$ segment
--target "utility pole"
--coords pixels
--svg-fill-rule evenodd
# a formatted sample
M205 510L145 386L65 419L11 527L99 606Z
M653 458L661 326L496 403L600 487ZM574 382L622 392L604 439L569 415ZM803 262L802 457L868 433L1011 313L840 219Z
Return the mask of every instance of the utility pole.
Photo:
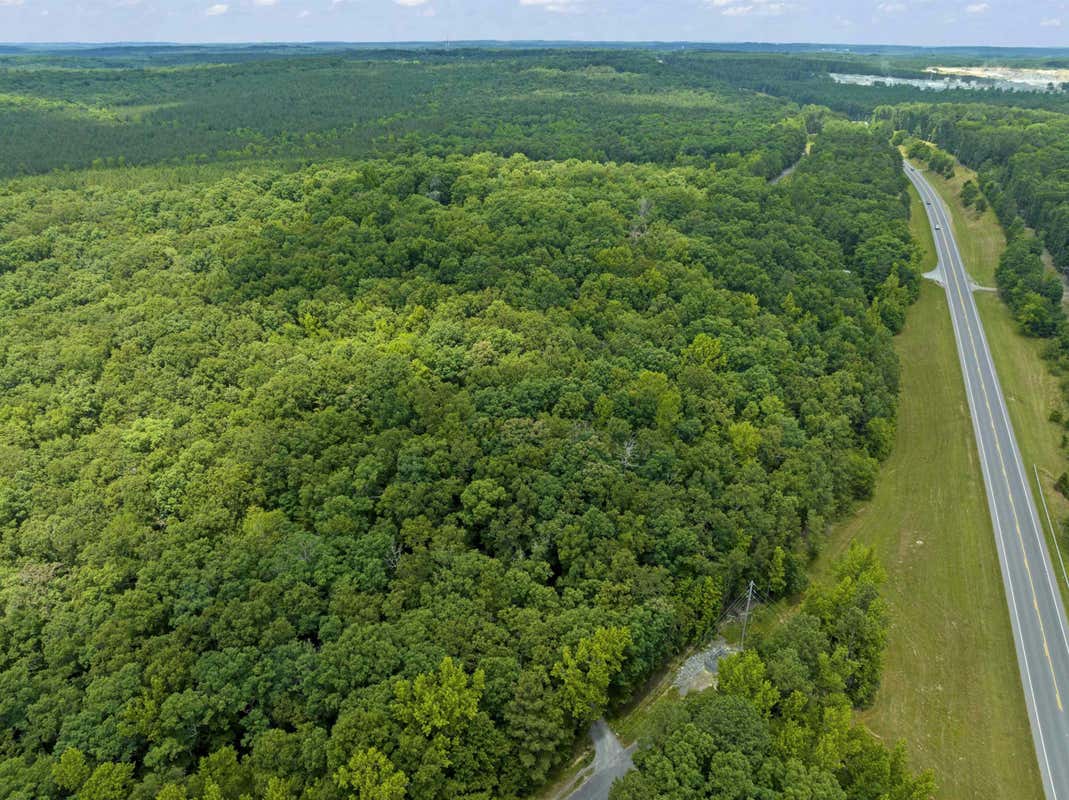
M751 580L748 585L745 611L743 617L743 624L740 649L744 650L745 646L745 642L746 630L752 602L755 588L755 583Z

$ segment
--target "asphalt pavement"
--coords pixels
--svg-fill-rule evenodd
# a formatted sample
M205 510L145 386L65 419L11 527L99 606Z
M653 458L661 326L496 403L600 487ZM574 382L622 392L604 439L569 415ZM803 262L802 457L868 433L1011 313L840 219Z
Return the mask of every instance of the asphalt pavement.
M613 783L633 768L632 757L635 745L625 748L603 719L600 719L593 724L590 733L595 749L594 761L589 770L589 775L575 790L568 794L566 800L606 800Z
M1048 800L1069 800L1069 639L1065 612L1034 499L972 292L973 287L954 240L949 212L921 173L906 163L905 172L924 200L938 254L940 279L946 291L976 439L1010 615L1022 685L1045 793ZM983 703L985 698L977 696L974 702Z

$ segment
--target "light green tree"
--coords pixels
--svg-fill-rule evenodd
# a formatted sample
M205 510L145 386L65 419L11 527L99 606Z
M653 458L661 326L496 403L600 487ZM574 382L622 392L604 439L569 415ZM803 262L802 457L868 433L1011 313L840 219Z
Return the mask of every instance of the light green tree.
M451 736L456 734L462 726L476 717L485 682L483 670L477 670L470 678L463 668L450 657L444 657L436 672L417 676L414 681L400 680L395 689L395 716L400 722L417 727L427 736L441 733Z
M353 800L403 800L409 782L405 774L397 769L386 755L372 747L354 753L346 765L339 768L335 773L335 780L339 787L350 790L349 796Z
M574 651L567 645L563 647L561 657L553 666L552 675L561 681L561 692L567 709L575 720L584 721L595 718L603 711L608 702L608 688L612 679L622 667L624 653L631 643L631 636L628 628L616 627L600 627L590 636L581 638Z
M758 654L750 649L723 659L719 662L718 677L718 688L722 694L740 696L750 701L764 716L768 717L779 698L779 693L766 676L766 667Z

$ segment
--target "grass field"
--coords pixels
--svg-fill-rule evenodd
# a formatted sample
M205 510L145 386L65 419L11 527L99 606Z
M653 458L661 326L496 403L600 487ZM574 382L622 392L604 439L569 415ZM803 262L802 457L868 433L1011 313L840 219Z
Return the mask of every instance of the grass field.
M834 530L818 573L855 538L875 546L889 573L886 593L892 620L883 682L874 707L861 714L861 720L886 741L905 739L913 767L935 769L941 798L961 800L983 797L1038 799L1042 794L1023 698L997 556L944 290L927 281L896 344L902 364L902 385L896 446L877 480L875 497ZM935 265L930 233L919 199L914 192L913 232L927 247L926 271Z

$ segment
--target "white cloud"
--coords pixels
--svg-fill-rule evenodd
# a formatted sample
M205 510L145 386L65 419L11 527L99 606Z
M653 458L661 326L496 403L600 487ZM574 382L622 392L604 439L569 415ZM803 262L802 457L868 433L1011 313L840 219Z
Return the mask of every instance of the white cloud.
M224 3L219 3L209 7L205 12L206 15L211 16L217 16L226 14L229 9L229 5Z
M783 14L792 7L791 3L774 0L706 0L706 4L714 8L720 9L720 13L725 16L744 16L752 14L763 16L777 16Z
M892 14L904 12L908 9L905 4L900 2L881 2L877 7L878 10L886 14Z
M553 13L580 13L583 0L520 0L520 5L538 7Z
M267 7L274 6L278 5L279 0L253 0L253 4L257 6Z
M1042 20L1040 24L1042 27L1046 27L1057 28L1062 26L1062 20L1059 18L1051 18Z
M403 6L409 7L413 7L420 6L426 4L429 0L392 0L397 4Z
M305 9L300 11L297 15L297 19L305 19L311 15L311 11Z
M23 0L0 0L0 7L14 7L23 5Z
M989 3L985 2L980 2L967 5L965 8L966 13L973 14L980 14L984 13L990 9Z

